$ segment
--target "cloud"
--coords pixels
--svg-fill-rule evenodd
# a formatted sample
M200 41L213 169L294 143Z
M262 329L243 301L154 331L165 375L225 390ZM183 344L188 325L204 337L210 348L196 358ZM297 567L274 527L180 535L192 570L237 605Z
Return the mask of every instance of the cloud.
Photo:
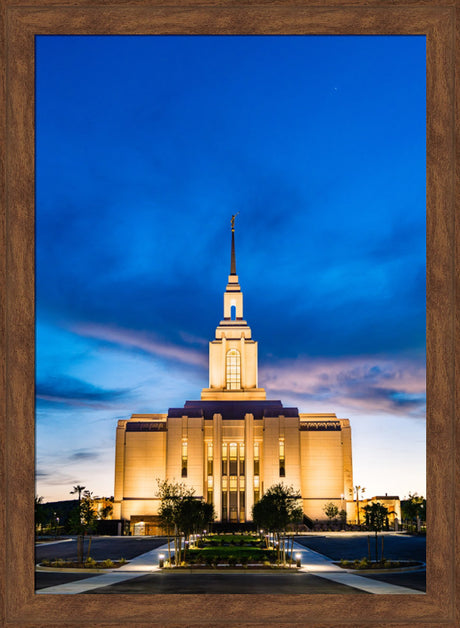
M425 390L425 364L414 359L396 360L380 357L353 357L338 360L318 359L306 359L289 362L283 361L275 367L263 367L260 372L261 384L265 386L270 395L274 393L287 396L300 406L299 410L308 411L308 404L314 403L316 411L319 404L327 404L323 411L331 410L330 406L338 406L360 413L385 413L395 415L403 415L413 418L421 418L425 416L426 395Z
M133 392L129 389L117 389L107 390L73 377L67 376L61 376L57 377L49 377L46 381L37 382L36 387L36 394L37 406L44 407L51 407L61 403L70 406L89 406L95 408L108 408L117 402L124 398L129 398Z
M98 459L100 455L99 451L95 450L91 450L83 449L84 450L79 450L70 455L69 458L70 461L85 461Z
M71 330L84 337L124 347L133 348L152 355L180 362L184 364L198 366L207 367L207 354L203 351L198 351L190 348L162 342L155 339L152 334L142 332L95 324L76 324Z

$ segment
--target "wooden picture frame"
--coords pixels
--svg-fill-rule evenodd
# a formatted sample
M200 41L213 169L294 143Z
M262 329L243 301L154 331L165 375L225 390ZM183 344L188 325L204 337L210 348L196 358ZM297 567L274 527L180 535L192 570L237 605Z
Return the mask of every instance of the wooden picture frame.
M374 0L265 0L236 2L232 0L169 0L165 3L158 0L103 0L97 5L91 0L4 0L2 101L6 104L6 119L2 118L5 141L2 146L6 177L2 179L0 196L5 200L1 223L2 287L3 356L1 375L3 412L1 525L4 533L2 620L6 626L164 626L342 626L454 626L460 623L458 596L459 552L455 524L455 508L460 511L458 471L458 410L454 364L458 349L458 321L454 317L455 247L458 243L458 226L454 224L455 186L460 173L455 158L455 130L460 125L454 84L459 82L459 36L457 22L460 17L457 0L406 0L402 2ZM35 595L34 590L34 104L34 36L41 34L407 34L426 36L427 54L427 497L428 504L427 595L356 596L348 595L111 595L109 604L105 595Z

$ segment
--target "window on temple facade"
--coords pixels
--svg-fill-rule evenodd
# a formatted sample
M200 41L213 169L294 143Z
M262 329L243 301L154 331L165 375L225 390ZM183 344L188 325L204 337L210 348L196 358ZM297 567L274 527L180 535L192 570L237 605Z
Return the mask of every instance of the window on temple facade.
M286 473L285 472L285 444L284 439L280 439L279 442L279 476L281 477L285 477Z
M254 476L259 476L260 472L260 446L259 442L254 442Z
M207 475L212 477L213 473L213 444L212 442L208 442L207 447Z
M182 440L182 456L181 471L181 475L184 479L185 478L187 477L188 455L188 444L186 440Z
M226 359L226 386L228 390L236 390L241 388L241 361L240 354L236 349L232 349L227 352Z

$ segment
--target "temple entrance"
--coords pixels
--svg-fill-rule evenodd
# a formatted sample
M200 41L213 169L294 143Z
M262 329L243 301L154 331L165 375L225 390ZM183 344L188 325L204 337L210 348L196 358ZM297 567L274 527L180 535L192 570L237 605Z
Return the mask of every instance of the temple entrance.
M222 522L228 521L232 523L245 522L245 459L244 442L222 443Z

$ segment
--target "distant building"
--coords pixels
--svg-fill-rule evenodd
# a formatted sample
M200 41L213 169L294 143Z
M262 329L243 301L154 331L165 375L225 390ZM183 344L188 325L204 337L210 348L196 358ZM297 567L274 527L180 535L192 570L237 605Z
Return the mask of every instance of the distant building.
M240 522L251 521L251 508L270 486L279 483L292 486L301 494L304 513L312 520L325 518L323 506L330 502L347 511L348 519L354 517L351 429L349 420L338 418L332 413L300 413L296 407L284 407L280 400L266 400L266 391L258 386L258 346L243 315L243 295L236 272L234 227L232 218L231 263L227 287L224 293L223 316L209 345L209 387L202 390L201 400L187 401L182 408L171 408L164 414L133 414L130 419L118 421L116 440L115 483L113 518L129 522L132 533L156 533L156 515L159 507L157 479L184 483L195 490L195 495L214 504L218 521Z
M361 523L365 522L365 513L364 508L368 505L375 503L379 503L388 510L388 521L389 525L393 525L396 518L400 524L402 520L401 513L401 506L399 496L389 496L386 494L382 496L373 496L375 497L360 500L359 504L360 514L360 519ZM355 503L355 510L356 508L356 501Z

